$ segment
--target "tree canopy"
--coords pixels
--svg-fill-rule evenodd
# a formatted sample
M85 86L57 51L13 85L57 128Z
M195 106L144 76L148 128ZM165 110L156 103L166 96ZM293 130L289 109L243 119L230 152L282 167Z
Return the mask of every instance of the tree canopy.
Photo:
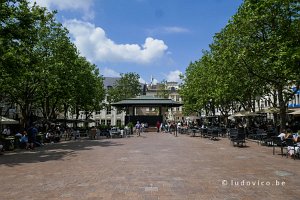
M127 72L129 73L122 74L120 79L116 81L115 85L110 89L109 88L108 94L110 98L109 99L110 102L116 102L129 98L133 98L139 95L141 95L142 91L142 87L140 82L139 81L140 76L136 73L132 72Z
M190 64L187 69L184 77L181 92L184 102L184 107L187 112L191 112L205 110L208 112L218 107L225 116L231 111L238 111L242 109L251 111L255 111L255 99L265 96L273 96L273 107L280 107L280 120L281 127L285 127L287 102L292 99L294 91L290 89L294 86L299 90L300 82L300 39L299 35L300 31L300 3L296 0L266 0L262 1L252 0L245 0L236 13L224 28L220 32L215 35L209 50L204 52L202 57L197 61Z
M80 56L77 49L68 36L68 30L55 20L55 12L50 12L43 8L36 5L30 6L26 0L6 0L1 2L0 13L0 69L1 73L0 86L1 101L17 104L20 108L24 127L30 124L33 110L40 110L44 118L49 119L55 119L60 112L72 108L80 108L86 110L91 110L95 109L95 105L99 105L104 97L103 81L96 66L87 61L85 58Z

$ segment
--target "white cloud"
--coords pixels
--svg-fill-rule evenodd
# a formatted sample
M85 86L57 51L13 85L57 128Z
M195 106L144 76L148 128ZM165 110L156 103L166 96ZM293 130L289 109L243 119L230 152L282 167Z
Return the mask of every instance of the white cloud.
M147 83L144 79L140 77L139 80L139 82L143 84Z
M165 75L167 81L172 82L181 82L181 80L179 76L182 74L183 74L180 70L176 70L174 71L170 71L169 74Z
M120 73L117 72L112 69L106 67L103 69L100 68L100 73L105 77L120 77Z
M157 79L153 79L152 82L153 85L156 85L159 81Z
M146 64L155 62L165 54L168 47L162 40L154 39L150 37L146 38L144 45L134 44L117 44L112 40L107 37L105 31L100 27L96 27L94 24L77 20L70 20L66 21L65 25L74 39L74 43L83 55L92 61L109 62L129 62L141 64Z
M51 0L30 0L31 3L35 2L39 5L43 7L47 7L48 9L55 10L53 9L61 10L65 10L80 11L84 13L84 19L90 19L94 18L94 13L92 10L92 8L94 0Z

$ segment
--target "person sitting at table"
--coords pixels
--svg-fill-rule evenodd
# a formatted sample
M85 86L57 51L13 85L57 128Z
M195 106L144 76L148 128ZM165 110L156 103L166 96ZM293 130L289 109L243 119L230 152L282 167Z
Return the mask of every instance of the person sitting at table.
M46 134L45 139L46 137L46 142L53 143L54 137L54 136L49 130Z
M291 136L293 136L293 139L295 143L299 143L300 145L300 138L298 133L295 133Z
M284 128L278 136L279 137L283 140L287 138L291 138L294 136L292 135L290 130L284 130Z
M300 144L299 141L300 143L300 138L298 134L293 134L292 137L293 141L298 144L294 144L297 146L289 146L287 147L288 151L288 152L291 157L294 156L295 152L299 153Z
M24 131L20 139L20 148L26 148L28 141L27 133L28 132Z
M22 134L19 132L18 131L15 135L15 137L22 137Z

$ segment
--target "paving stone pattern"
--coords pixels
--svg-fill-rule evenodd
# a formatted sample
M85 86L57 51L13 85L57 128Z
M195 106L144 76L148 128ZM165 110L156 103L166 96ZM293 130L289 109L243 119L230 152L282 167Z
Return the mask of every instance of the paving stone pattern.
M167 133L157 133L143 133L141 137L134 136L127 138L120 138L93 140L66 141L56 144L50 144L32 151L18 150L14 152L7 152L0 156L0 200L40 200L44 199L51 200L59 199L64 200L75 200L80 199L97 200L122 199L133 200L137 199L146 200L200 200L204 199L247 200L269 199L300 200L300 159L295 160L277 155L281 151L276 148L276 155L272 155L272 148L259 145L254 142L246 142L247 147L240 148L232 146L227 138L223 138L217 142L204 138L181 135L177 137Z

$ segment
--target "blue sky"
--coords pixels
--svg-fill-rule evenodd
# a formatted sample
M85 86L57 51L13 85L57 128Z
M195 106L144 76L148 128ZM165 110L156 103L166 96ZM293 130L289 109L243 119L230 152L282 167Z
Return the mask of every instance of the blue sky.
M214 34L220 31L227 23L230 18L234 15L241 4L243 0L29 0L36 1L39 5L47 7L50 11L54 9L58 11L57 20L69 29L70 36L82 55L98 67L102 75L112 77L118 76L122 73L131 72L137 72L141 77L140 81L149 83L152 77L159 82L163 80L174 81L179 81L179 74L184 73L190 62L194 62L200 58L202 54L202 50L208 50L209 45L212 41Z

